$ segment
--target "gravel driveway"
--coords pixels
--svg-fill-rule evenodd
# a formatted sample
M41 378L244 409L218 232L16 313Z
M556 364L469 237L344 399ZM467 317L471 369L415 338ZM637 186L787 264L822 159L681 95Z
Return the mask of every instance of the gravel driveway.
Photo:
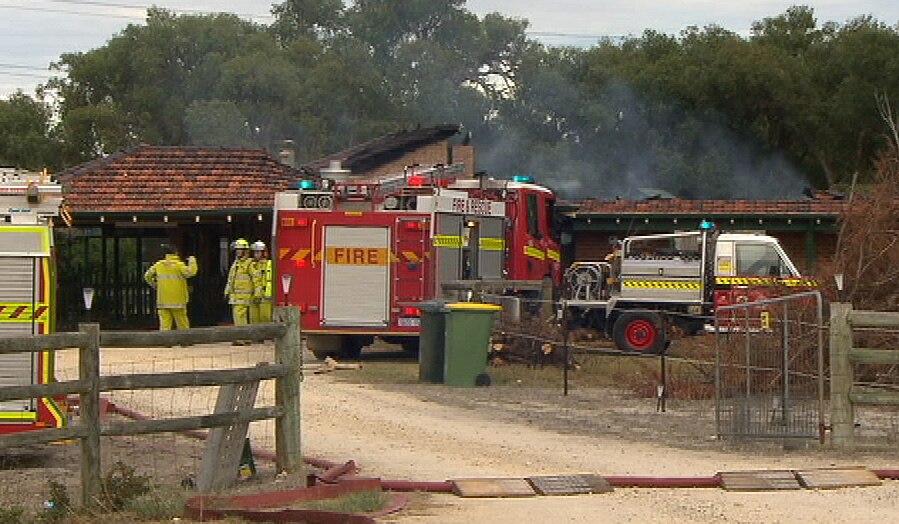
M682 407L658 414L652 400L636 399L620 391L598 389L574 390L565 398L559 390L508 386L462 389L430 384L363 385L346 380L353 370L316 375L308 374L303 384L303 454L336 462L354 460L361 468L360 474L394 480L435 481L464 478L517 478L539 475L591 474L672 477L710 476L718 472L772 469L798 469L862 465L874 469L899 469L897 453L855 454L806 449L787 451L775 446L726 447L713 438L713 422ZM677 489L617 488L608 494L519 498L462 498L448 494L415 494L408 509L382 520L401 523L644 522L891 522L899 515L899 481L885 481L878 487L746 493L709 488ZM0 471L0 501L23 500L23 493L46 492L47 470L34 470L28 475L13 469ZM190 348L190 357L178 361L188 368L204 368L227 352L225 348L212 345ZM147 357L139 349L103 355L103 365L114 367L120 360L129 373L143 370L132 359ZM231 366L272 359L270 346L258 345L244 350L245 356L226 356ZM69 463L51 472L77 479L77 446L67 446ZM176 396L164 397L167 411L178 411L179 403L213 405L193 392L182 401ZM159 447L134 451L163 468L167 461L167 450ZM270 445L266 426L253 428L256 449ZM173 362L181 348L153 351L165 362ZM261 390L259 404L272 403L270 386ZM196 443L177 453L198 455ZM175 439L165 446L179 445Z

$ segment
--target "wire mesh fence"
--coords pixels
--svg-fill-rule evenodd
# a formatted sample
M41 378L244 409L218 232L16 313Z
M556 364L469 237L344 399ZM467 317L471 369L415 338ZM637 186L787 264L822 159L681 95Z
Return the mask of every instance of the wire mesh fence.
M206 430L100 436L99 469L106 485L123 489L129 480L146 479L158 497L160 493L171 493L170 503L177 515L177 504L195 487L206 449ZM0 448L0 499L38 518L55 504L63 503L61 492L76 506L83 489L84 450L77 439L55 441L51 443L17 444ZM236 346L218 343L193 345L189 347L107 348L101 350L101 376L112 378L150 373L188 372L253 368L257 362L274 362L275 350L273 343ZM201 417L215 412L219 386L105 391L101 396L101 424L105 429L127 421L159 421L189 416ZM275 428L271 419L251 423L248 434L255 459L249 463L258 475L275 477ZM79 380L79 349L56 350L54 371L56 382ZM255 406L274 404L275 380L262 380ZM84 427L77 396L71 395L67 400L69 407L69 425L75 430ZM102 497L98 501L101 508L109 501Z
M716 416L719 435L731 438L823 438L825 381L824 341L821 297L818 293L812 292L719 308L715 321L716 343Z
M535 313L546 307L546 301L497 297L490 300L521 312L504 312L497 318L489 353L490 371L496 384L540 384L558 389L560 397L571 396L593 408L594 416L607 418L627 414L636 433L660 425L647 416L680 421L689 418L688 428L657 428L679 440L713 435L715 439L735 442L762 441L781 442L791 447L816 440L826 443L831 416L829 344L829 326L824 318L824 307L815 291L720 308L717 317L704 319L709 328L692 336L676 333L662 356L620 352L606 334L585 328L566 330L559 316L542 317ZM882 403L858 403L854 409L855 444L858 449L888 449L899 443L899 407ZM883 392L899 392L899 365L854 363L855 386ZM857 347L899 349L899 329L857 328L852 332Z
M691 419L680 439L703 437L742 441L756 439L820 438L823 430L825 390L820 301L815 293L741 305L722 310L717 318L700 318L710 327L690 335L677 329L670 329L670 343L661 356L622 352L604 333L582 328L568 330L559 316L541 319L535 316L502 315L497 321L491 352L492 370L505 380L524 383L536 375L538 369L551 365L558 370L558 386L565 395L575 392L601 400L607 394L615 395L614 404L632 413L657 413L656 418ZM537 305L524 303L523 311L540 309ZM609 405L603 404L601 416L608 416ZM497 365L509 368L498 372ZM646 425L659 426L657 420Z

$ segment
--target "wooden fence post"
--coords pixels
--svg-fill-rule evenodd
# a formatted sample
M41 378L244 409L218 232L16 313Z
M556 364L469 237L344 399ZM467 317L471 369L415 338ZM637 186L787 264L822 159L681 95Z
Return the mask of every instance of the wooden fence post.
M98 496L102 491L100 443L100 388L99 351L100 329L99 324L79 324L79 331L88 335L88 342L86 346L79 349L79 379L85 382L86 388L80 395L79 410L79 417L80 423L86 430L86 435L81 438L81 465L82 505L86 507L94 507L98 501Z
M286 376L276 379L275 387L275 404L284 408L284 415L275 419L275 432L276 466L278 471L295 472L302 468L301 441L301 413L300 390L302 360L300 326L300 312L298 307L277 307L275 311L275 320L286 324L285 334L275 340L276 363L285 365L289 368Z
M852 329L849 319L852 309L852 305L848 303L830 303L830 337L831 409L832 447L842 449L851 449L854 444L854 412L850 397L850 391L854 382L853 369L849 356L852 345Z

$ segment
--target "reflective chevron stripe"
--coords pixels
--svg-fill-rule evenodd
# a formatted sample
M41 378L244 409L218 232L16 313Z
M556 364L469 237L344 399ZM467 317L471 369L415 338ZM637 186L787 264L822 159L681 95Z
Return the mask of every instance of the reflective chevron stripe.
M655 289L676 289L699 290L701 286L699 282L679 281L657 281L635 280L626 280L621 283L624 288Z

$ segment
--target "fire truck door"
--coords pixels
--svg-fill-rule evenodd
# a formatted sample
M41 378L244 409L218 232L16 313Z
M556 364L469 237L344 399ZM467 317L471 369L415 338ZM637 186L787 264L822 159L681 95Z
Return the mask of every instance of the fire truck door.
M395 267L394 302L414 302L423 300L426 295L426 271L425 256L429 248L427 244L429 223L422 217L410 217L402 216L397 218L393 252L397 255Z
M504 217L479 217L478 273L478 277L485 279L499 279L503 278L505 246Z
M326 226L324 230L322 324L328 326L367 327L383 327L389 324L390 230L385 227Z
M462 279L462 245L463 217L455 214L436 213L435 218L435 233L433 239L436 269L435 296L440 297L444 296L441 286L444 282Z
M49 312L46 304L41 302L41 269L43 262L42 257L16 256L0 256L0 336L11 337L39 334L45 331L48 324ZM12 354L0 355L0 386L19 386L39 383L39 365L38 353L18 353ZM36 407L34 399L0 401L0 423L20 423L34 420Z

